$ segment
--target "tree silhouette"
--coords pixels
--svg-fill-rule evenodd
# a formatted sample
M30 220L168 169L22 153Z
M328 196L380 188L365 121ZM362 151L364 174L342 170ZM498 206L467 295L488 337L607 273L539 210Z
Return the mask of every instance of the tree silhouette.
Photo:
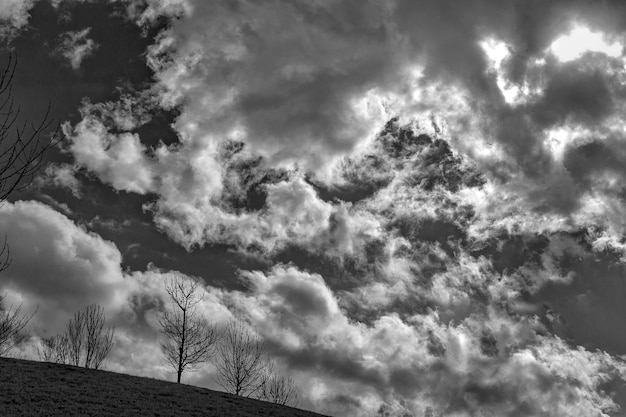
M51 356L69 364L77 366L83 366L86 368L98 369L106 358L112 349L115 330L113 327L105 327L106 320L103 308L95 303L76 313L68 322L65 335L57 336L53 345L56 350Z
M66 335L56 335L51 337L42 339L42 346L38 350L38 354L41 361L63 364L68 363L69 345Z
M0 298L0 356L6 355L13 347L21 342L25 337L22 331L34 315L35 311L30 315L21 314L21 304L16 307L11 306L6 308L3 302L5 297L3 294Z
M215 351L215 346L219 339L219 334L214 326L198 313L196 306L201 301L202 297L199 291L199 281L185 279L178 277L166 281L165 288L173 303L173 308L165 310L159 320L160 329L164 339L161 346L168 363L177 373L177 383L180 383L182 373L186 370L193 370L196 365L210 360Z
M12 87L17 65L17 59L13 53L9 53L5 67L0 72L0 203L8 198L11 193L21 190L30 185L36 172L42 164L44 154L58 139L59 126L49 135L44 135L52 125L50 118L50 105L39 123L20 122L21 107L15 103L12 93ZM5 295L0 297L0 355L4 355L24 338L22 331L35 314L22 314L20 305L16 307L11 306L7 308L3 303ZM9 267L11 262L9 245L5 236L0 252L0 271L4 271Z
M9 53L5 67L0 72L0 202L5 201L11 193L22 190L31 184L35 174L42 164L44 153L59 140L59 125L51 132L49 132L54 122L50 119L50 107L49 105L40 121L36 123L20 120L21 107L15 103L12 92L12 88L17 66L17 59L13 53ZM0 250L0 271L4 270L10 266L10 253L6 238Z
M221 342L217 349L218 354L216 382L228 392L234 394L248 397L258 392L262 387L267 370L266 347L264 343L244 325L238 322L230 322L227 327Z
M287 405L293 407L297 407L299 403L299 392L293 379L289 377L275 373L273 365L268 365L262 380L259 395L259 399L270 402L282 405Z

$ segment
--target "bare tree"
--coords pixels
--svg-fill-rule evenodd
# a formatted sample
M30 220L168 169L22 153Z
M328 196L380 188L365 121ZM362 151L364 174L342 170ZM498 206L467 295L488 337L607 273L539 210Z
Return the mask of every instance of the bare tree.
M46 110L44 115L38 123L31 123L27 121L21 121L21 107L15 104L12 93L12 87L17 65L17 60L14 54L10 53L7 59L7 63L4 69L0 69L0 202L5 200L12 192L21 190L30 185L43 160L44 153L60 139L58 124L55 130L46 135L53 123L50 117L50 105ZM0 271L4 270L10 266L10 255L6 238L0 252Z
M61 339L68 346L58 345L60 349L67 349L67 362L73 365L88 368L98 369L106 358L112 349L115 329L112 327L105 328L106 319L102 307L93 303L75 314L68 322L65 335Z
M199 283L195 280L189 280L178 277L166 281L165 288L173 303L173 309L165 309L159 320L160 329L164 339L161 346L168 363L177 373L177 383L180 383L182 374L186 370L192 370L201 363L209 361L215 353L215 347L220 337L216 327L199 314L196 307L202 298L199 288Z
M25 121L20 121L20 107L15 104L12 94L12 86L17 65L17 61L13 53L9 53L5 68L0 70L0 202L5 201L12 192L21 190L30 185L43 160L44 153L57 142L59 130L58 126L51 135L44 135L53 124L49 117L50 106L46 111L43 117L39 123L29 123ZM0 355L4 355L14 346L23 340L26 335L22 332L35 313L29 314L22 314L20 305L16 307L11 306L7 308L3 304L5 296L0 296ZM7 269L11 262L9 247L6 236L0 250L0 271Z
M81 312L77 312L67 323L65 337L66 335L68 346L67 345L68 355L68 363L75 366L80 366L83 349L84 337L83 338L84 328L84 316Z
M64 364L68 363L69 347L68 339L66 335L56 335L51 337L42 339L42 346L38 350L39 357L41 361Z
M12 85L17 65L17 60L13 54L9 54L7 63L4 70L0 71L0 201L5 200L12 192L24 189L29 185L42 162L44 153L54 144L58 135L58 128L50 135L46 137L45 132L49 130L53 123L50 119L50 108L49 106L39 123L19 122L21 108L15 104L12 94Z
M228 392L234 394L248 397L258 392L263 383L267 365L266 354L266 345L244 325L238 322L230 322L227 327L221 343L217 346L218 360L216 364L217 372L216 382Z
M29 315L27 314L23 314L21 310L21 304L16 307L11 306L7 308L4 304L5 295L0 295L0 356L6 355L13 347L21 342L26 336L22 331L33 317L35 312Z
M264 374L259 393L259 399L270 402L282 405L287 405L293 407L297 407L299 403L299 393L294 381L292 378L277 374L273 372L273 366L269 366Z
M113 345L114 327L105 328L105 318L103 308L95 304L89 306L84 310L85 320L85 334L86 338L85 367L98 369L111 350Z
M52 336L54 337L45 338L41 339L41 345L38 349L38 354L40 361L49 362L57 362L55 359L56 356L55 351L58 336Z

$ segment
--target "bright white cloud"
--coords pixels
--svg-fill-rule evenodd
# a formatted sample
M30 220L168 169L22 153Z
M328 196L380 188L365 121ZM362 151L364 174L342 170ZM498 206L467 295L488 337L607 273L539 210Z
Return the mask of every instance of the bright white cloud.
M505 62L511 59L511 52L510 47L507 43L493 39L488 39L479 43L489 61L490 65L489 71L495 73L497 85L506 103L512 106L522 105L532 99L534 93L535 95L541 92L541 86L531 86L529 80L525 79L520 82L513 82L507 78Z
M329 227L330 216L333 211L333 206L320 200L312 186L299 175L294 175L291 179L267 186L267 199L266 206L261 212L234 214L220 208L210 197L210 189L203 193L192 184L187 184L190 195L186 198L166 198L149 207L155 214L155 222L184 246L191 247L198 244L225 242L236 243L239 248L243 250L252 245L271 253L282 248L289 243L312 245L322 244L321 240L328 238L325 234ZM179 193L178 188L167 188L165 192Z
M579 58L584 54L588 52L598 52L614 58L622 56L623 46L620 42L616 41L611 42L604 33L592 31L588 27L581 25L577 25L567 34L561 36L554 41L550 46L550 51L562 62L568 62Z
M76 160L77 164L84 166L97 173L103 182L110 184L117 189L139 193L143 194L150 191L154 188L154 179L149 158L145 154L146 148L140 141L138 135L126 133L118 135L109 134L102 122L88 115L73 129L64 124L64 132L70 141L69 147Z

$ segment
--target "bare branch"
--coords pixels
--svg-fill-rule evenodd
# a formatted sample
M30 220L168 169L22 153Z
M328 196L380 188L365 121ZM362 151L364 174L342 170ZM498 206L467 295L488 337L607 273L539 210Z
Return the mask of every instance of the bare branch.
M85 349L85 367L90 368L98 369L103 361L112 349L113 343L114 328L105 329L105 319L103 307L93 304L85 308L85 340L86 344Z
M38 350L39 357L41 361L64 364L68 363L69 346L67 336L65 335L55 335L55 336L43 339L42 342L42 346Z
M79 310L69 321L66 330L66 334L68 341L68 363L75 366L80 366L84 340L83 335L85 324L84 325L85 320L84 313Z
M68 322L65 335L61 336L67 340L67 362L72 365L95 369L99 368L112 349L114 336L114 327L105 328L105 318L103 308L93 303L75 314L72 319Z
M33 317L35 312L29 315L22 314L21 309L21 304L16 307L11 306L7 309L3 304L5 294L0 297L0 356L6 355L13 347L21 342L26 336L22 331Z
M215 352L215 347L220 338L219 334L215 326L197 313L196 306L202 298L199 288L199 284L196 280L191 281L179 277L166 281L165 288L173 303L173 309L164 311L159 320L160 329L164 339L161 346L167 362L177 373L177 382L180 383L182 373L186 370L193 371L196 366L211 359Z
M7 242L7 237L5 236L4 242L2 247L0 251L0 272L5 270L10 266L11 262L10 253L10 249Z
M228 392L234 394L248 397L256 393L262 386L267 365L265 344L247 328L239 322L230 322L227 327L221 343L218 346L217 351L219 360L216 364L217 370L216 382Z
M287 405L293 407L297 407L299 403L299 393L294 381L292 378L277 374L273 372L273 366L269 366L264 375L259 394L259 399L270 402L282 405Z
M17 65L17 60L13 54L9 54L8 61L4 69L0 74L0 201L4 201L12 192L21 190L30 185L43 160L43 154L60 140L59 125L49 132L54 123L50 118L50 107L49 105L40 121L35 123L25 121L17 125L21 112L20 106L15 106L12 96L12 85Z
M59 123L53 130L53 122L50 117L50 107L49 105L40 121L36 123L26 122L19 123L21 111L20 107L15 105L12 94L12 86L17 66L17 59L13 53L9 53L6 65L0 72L0 202L5 201L13 191L22 190L30 185L43 162L43 154L61 140ZM10 264L10 253L6 239L0 253L0 271L5 270Z

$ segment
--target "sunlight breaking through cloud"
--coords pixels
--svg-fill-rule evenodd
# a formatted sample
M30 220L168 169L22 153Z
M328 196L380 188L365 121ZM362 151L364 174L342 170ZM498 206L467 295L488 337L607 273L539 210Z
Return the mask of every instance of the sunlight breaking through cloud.
M622 56L623 48L623 44L617 40L613 41L607 38L606 34L598 31L593 31L587 27L581 24L576 24L570 32L557 38L550 46L550 52L561 62L565 63L579 58L588 52L595 52L602 53L610 57L617 58Z

